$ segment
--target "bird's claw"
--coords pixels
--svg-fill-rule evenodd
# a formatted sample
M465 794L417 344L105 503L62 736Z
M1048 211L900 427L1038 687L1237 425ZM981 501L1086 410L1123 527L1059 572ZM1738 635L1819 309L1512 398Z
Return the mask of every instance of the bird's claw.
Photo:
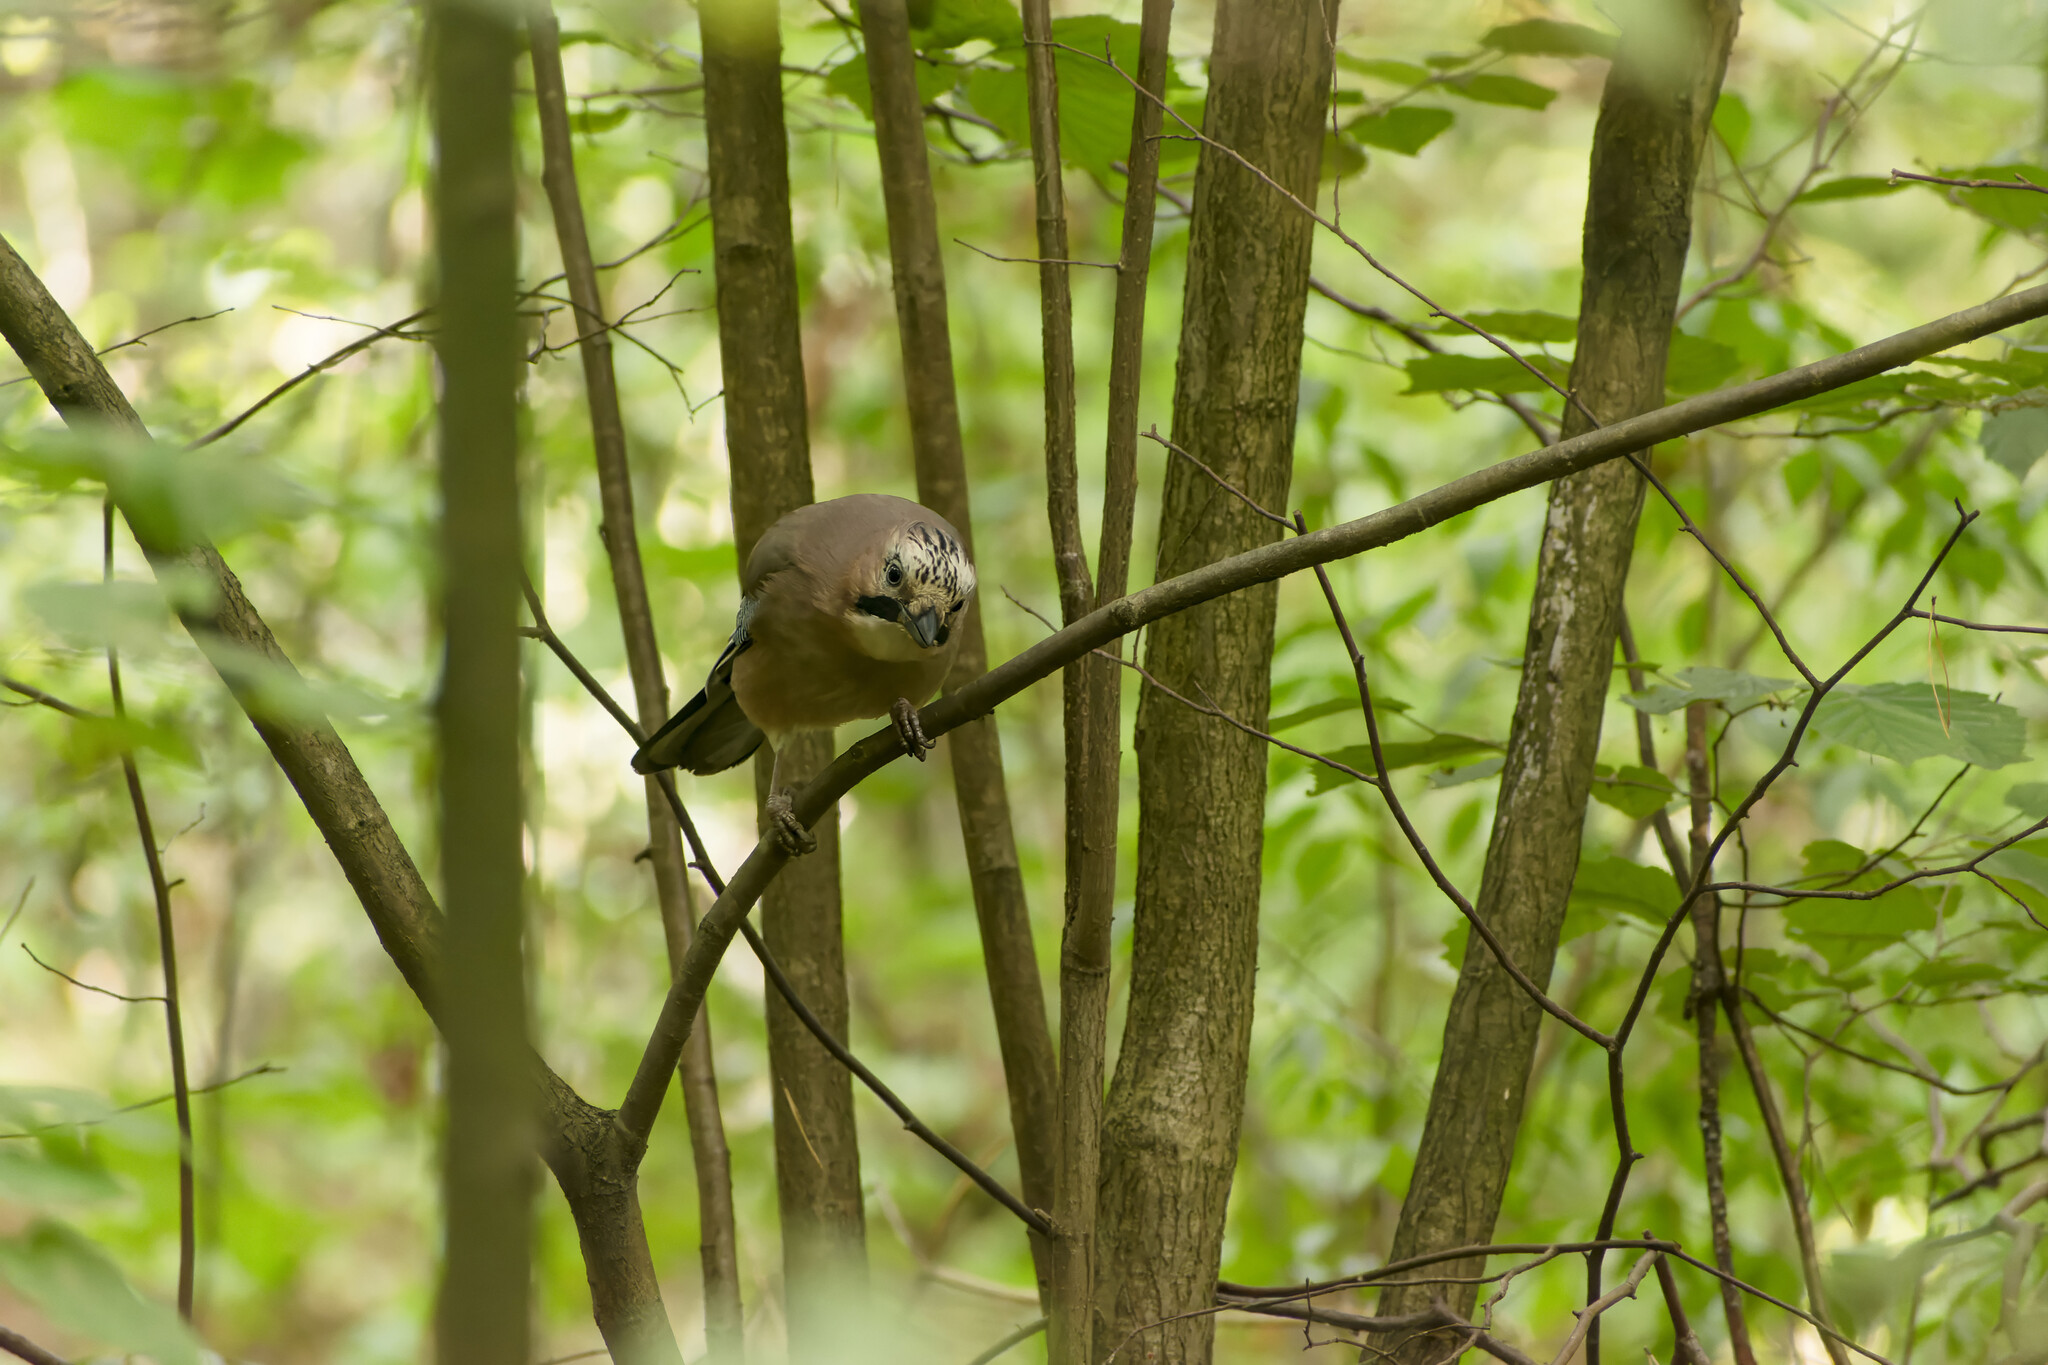
M918 711L907 699L899 697L891 706L891 717L897 734L907 754L920 762L924 762L929 751L936 746L934 741L926 737L921 724Z
M764 807L771 833L780 848L788 856L794 858L816 851L817 839L802 823L795 814L793 799L789 791L777 791L767 798Z

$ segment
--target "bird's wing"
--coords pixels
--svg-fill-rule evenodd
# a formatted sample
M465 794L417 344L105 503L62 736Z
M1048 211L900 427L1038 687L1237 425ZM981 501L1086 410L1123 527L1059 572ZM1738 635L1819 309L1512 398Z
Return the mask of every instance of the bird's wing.
M753 642L747 628L758 602L752 596L743 600L735 628L701 690L633 755L633 770L646 774L677 766L699 775L724 771L747 759L764 741L764 733L745 716L734 695L731 683L733 663Z

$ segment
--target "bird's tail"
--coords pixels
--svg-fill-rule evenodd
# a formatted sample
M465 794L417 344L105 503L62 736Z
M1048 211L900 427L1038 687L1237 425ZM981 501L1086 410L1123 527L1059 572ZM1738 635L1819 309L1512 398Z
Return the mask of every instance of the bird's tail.
M745 716L730 688L729 679L716 670L704 689L697 694L632 756L632 768L643 775L677 766L699 776L731 769L749 757L764 741L766 735Z

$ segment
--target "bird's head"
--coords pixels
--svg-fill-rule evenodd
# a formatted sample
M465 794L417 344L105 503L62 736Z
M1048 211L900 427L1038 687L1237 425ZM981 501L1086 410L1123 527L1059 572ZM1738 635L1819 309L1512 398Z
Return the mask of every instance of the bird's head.
M946 529L924 522L913 522L894 530L877 554L861 563L855 572L855 598L850 615L868 651L877 657L910 659L947 644L976 588L976 573L964 546Z

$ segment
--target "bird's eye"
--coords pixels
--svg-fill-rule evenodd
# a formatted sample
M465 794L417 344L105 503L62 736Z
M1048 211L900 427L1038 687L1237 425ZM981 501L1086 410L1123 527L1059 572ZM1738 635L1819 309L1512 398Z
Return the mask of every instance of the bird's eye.
M886 577L888 584L893 587L902 585L904 575L902 569L899 565L891 563L887 568Z
M964 600L956 600L951 605L949 609L949 614L957 613L964 607Z

